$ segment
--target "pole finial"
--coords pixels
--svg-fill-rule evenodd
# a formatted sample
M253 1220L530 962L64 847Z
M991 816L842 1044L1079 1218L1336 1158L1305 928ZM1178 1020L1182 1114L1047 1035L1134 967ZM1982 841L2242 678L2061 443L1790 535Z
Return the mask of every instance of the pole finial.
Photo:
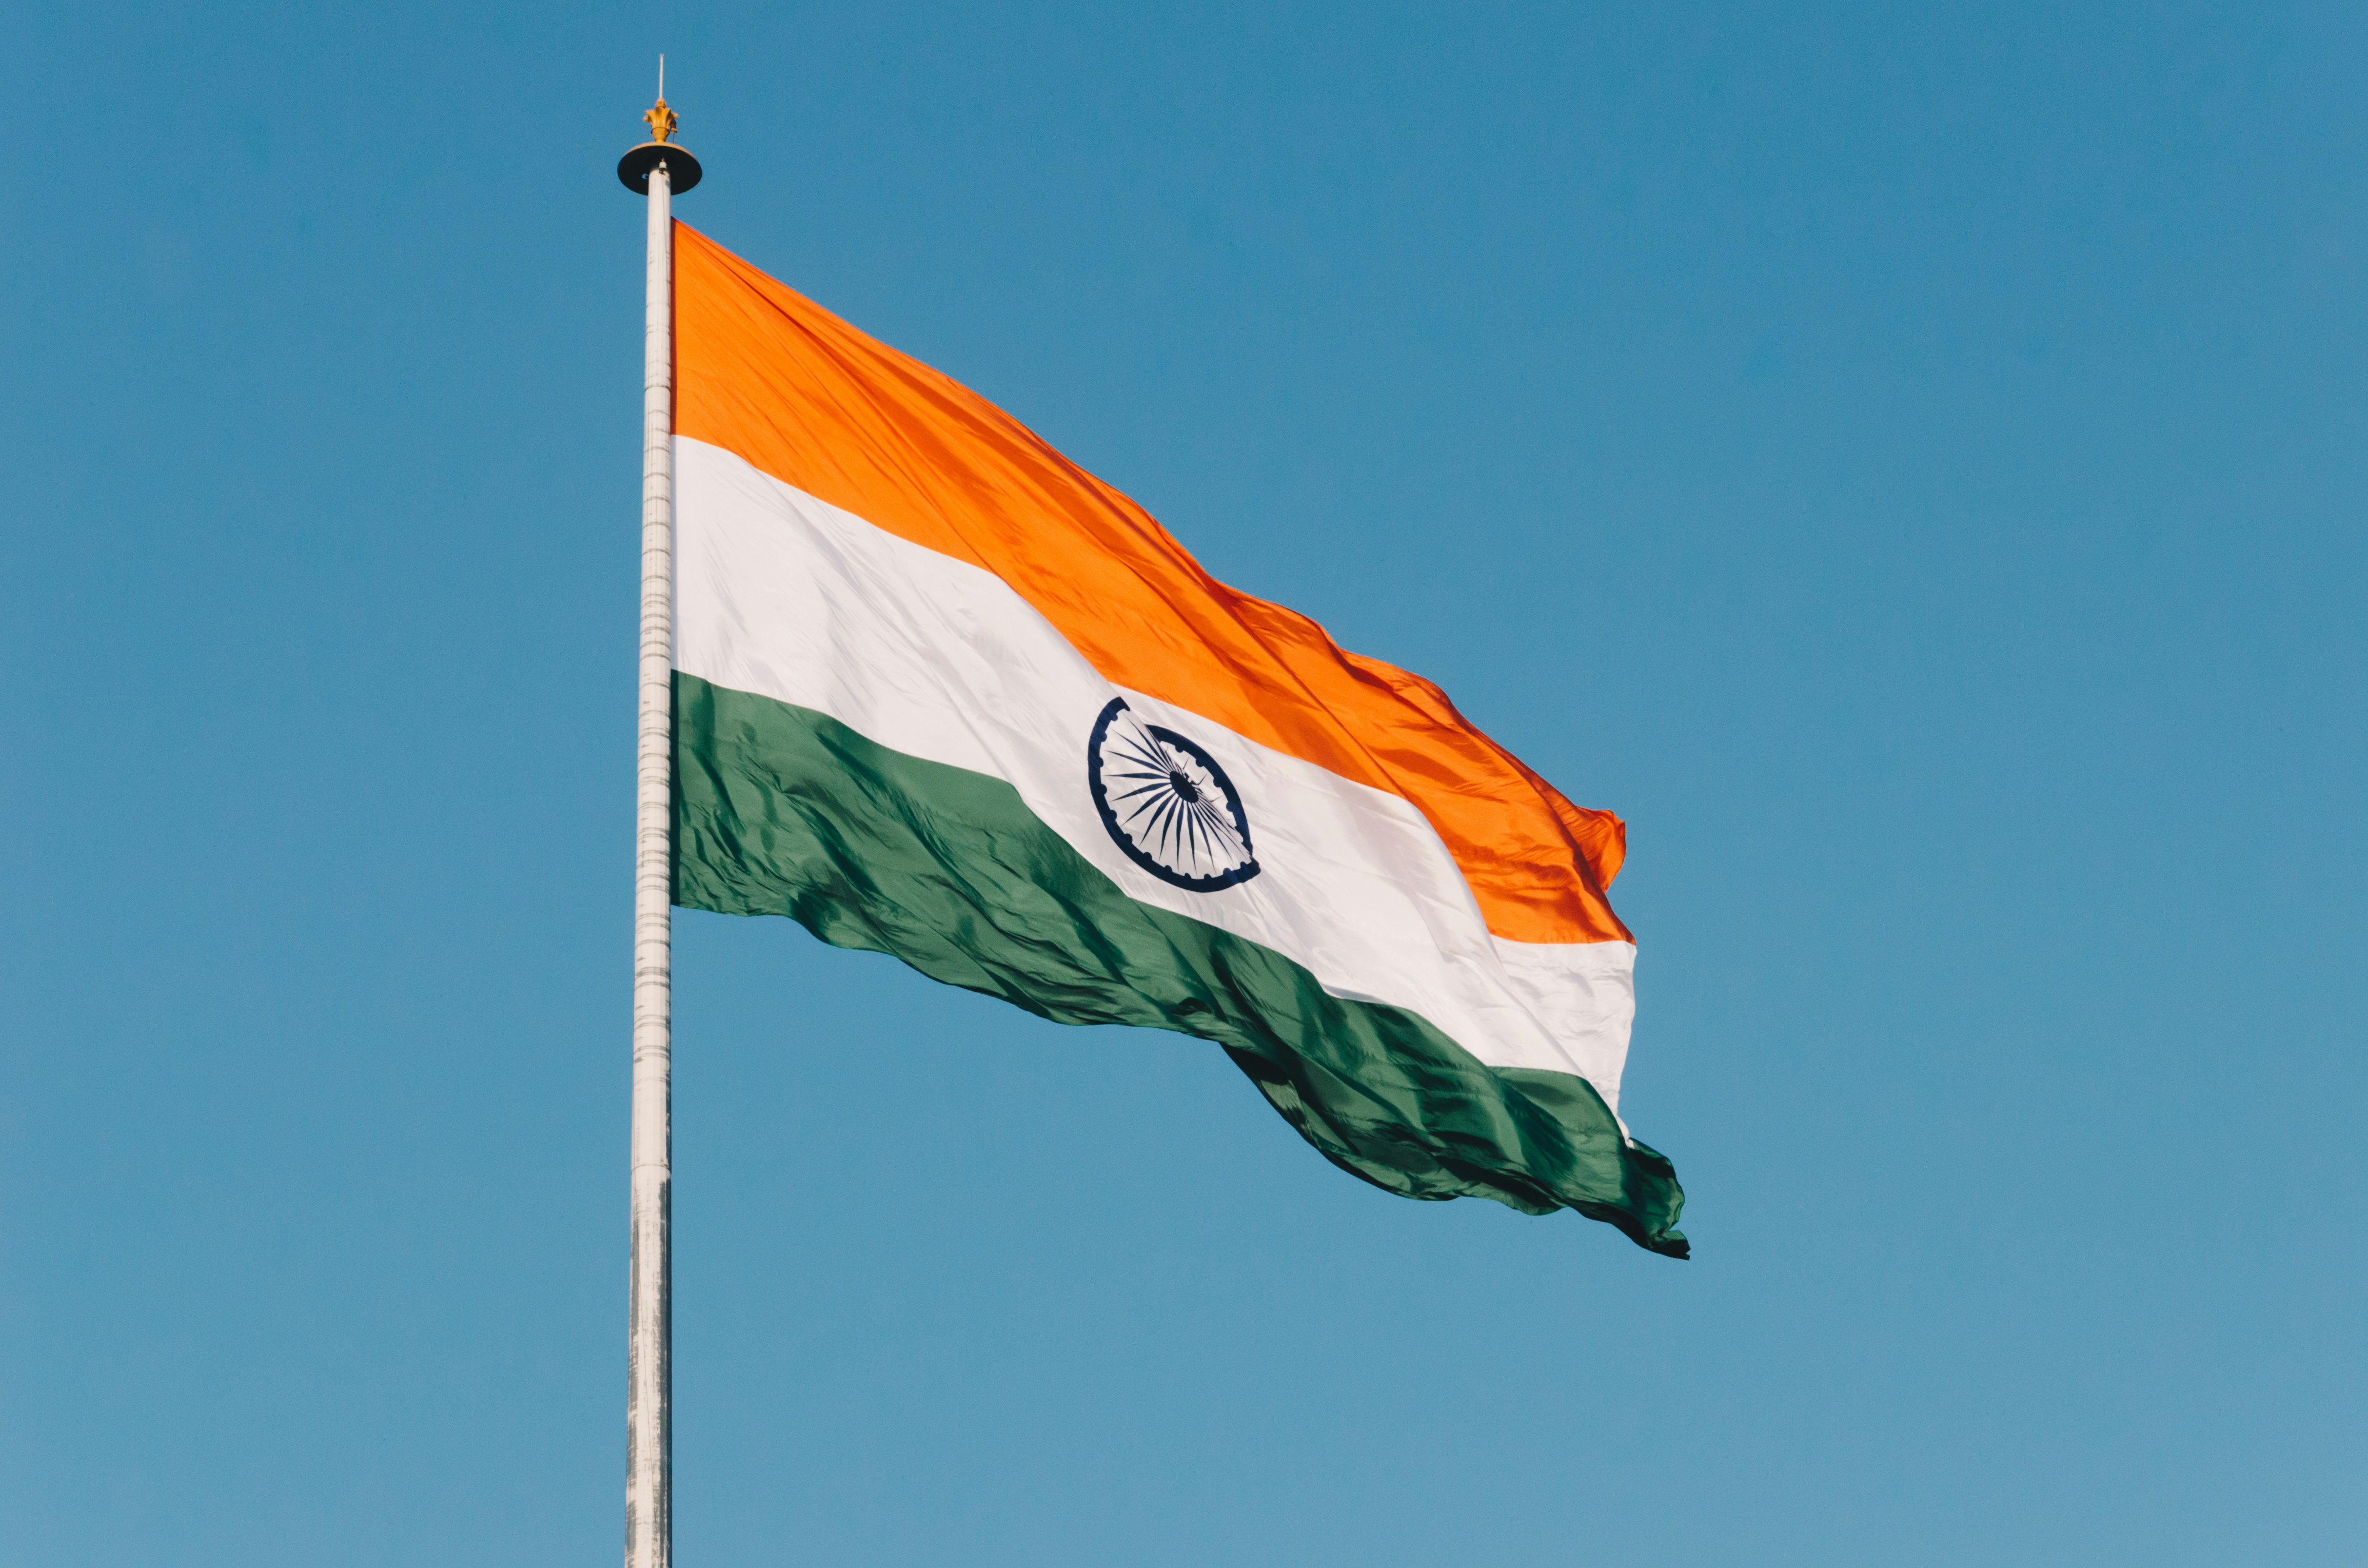
M663 52L658 57L658 87L655 107L642 117L651 129L654 142L662 144L669 142L677 125L677 118L667 105L665 96L665 56Z
M647 194L651 171L662 165L668 170L670 191L678 196L699 182L701 173L698 160L673 140L678 126L678 118L666 102L664 92L664 54L659 55L659 92L654 107L641 117L651 131L652 140L629 151L620 162L618 175L626 187L639 194Z
M654 142L665 144L669 142L678 124L677 116L671 110L661 93L654 107L642 117L651 128Z

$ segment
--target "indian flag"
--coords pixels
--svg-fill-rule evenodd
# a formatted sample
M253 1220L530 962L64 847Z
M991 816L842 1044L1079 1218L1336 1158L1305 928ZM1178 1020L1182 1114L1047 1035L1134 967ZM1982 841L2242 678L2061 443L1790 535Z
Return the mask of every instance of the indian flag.
M1147 1025L1213 1040L1326 1159L1407 1198L1486 1197L1531 1213L1577 1209L1656 1252L1684 1257L1680 1191L1668 1160L1629 1135L1617 1111L1633 1013L1634 940L1605 898L1625 850L1621 820L1572 803L1473 724L1428 680L1337 646L1313 619L1218 583L1143 509L975 393L864 335L691 230L677 224L674 902L692 909L792 917L827 943L889 953L925 973L1065 1023Z

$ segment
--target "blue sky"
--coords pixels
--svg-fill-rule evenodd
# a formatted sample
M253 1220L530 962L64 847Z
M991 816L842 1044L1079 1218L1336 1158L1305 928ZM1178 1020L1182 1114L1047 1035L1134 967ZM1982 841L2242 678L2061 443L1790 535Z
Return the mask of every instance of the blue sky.
M1421 674L1573 796L1632 824L1615 901L1642 944L1625 1112L1685 1178L1696 1260L1674 1265L1577 1219L1392 1199L1324 1165L1211 1047L1166 1034L1063 1029L768 922L677 917L677 1551L688 1564L2355 1563L2368 1549L2363 986L2368 563L2368 16L2331 6L347 7L90 4L10 11L19 121L0 415L8 494L0 1062L0 1388L6 1564L509 1564L608 1561L621 1539L627 1022L642 212L614 181L660 51L705 181L683 217L866 329L976 387L1150 507L1221 575Z

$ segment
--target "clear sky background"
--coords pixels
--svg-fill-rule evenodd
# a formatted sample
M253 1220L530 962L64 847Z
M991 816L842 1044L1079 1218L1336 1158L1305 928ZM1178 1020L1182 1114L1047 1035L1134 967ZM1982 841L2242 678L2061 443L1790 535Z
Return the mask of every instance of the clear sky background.
M643 213L613 176L665 48L685 140L709 170L684 218L873 334L973 385L1153 510L1224 579L1315 615L1347 645L1422 672L1573 797L1632 824L1616 903L1642 943L1626 1114L1679 1168L1696 1260L1664 1261L1582 1220L1394 1199L1326 1165L1211 1046L1165 1033L1064 1029L768 921L677 917L677 1379L678 1559L697 1564L2354 1564L2368 1557L2368 16L2357 5L1601 6L30 6L7 7L17 159L0 277L0 463L6 471L0 958L0 1563L34 1565L566 1564L613 1562L621 1539L630 881Z

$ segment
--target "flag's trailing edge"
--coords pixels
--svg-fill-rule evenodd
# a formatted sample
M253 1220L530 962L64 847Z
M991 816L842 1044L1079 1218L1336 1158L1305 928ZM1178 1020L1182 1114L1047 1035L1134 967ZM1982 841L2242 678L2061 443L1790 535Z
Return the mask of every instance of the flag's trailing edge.
M1575 1208L1657 1252L1684 1257L1680 1190L1668 1159L1627 1136L1615 1113L1633 1009L1633 940L1604 898L1625 848L1619 818L1575 806L1463 718L1434 685L1338 648L1313 620L1218 584L1143 510L972 392L865 335L686 227L677 224L675 902L689 908L792 916L828 943L890 953L933 978L1004 998L1057 1022L1145 1024L1213 1040L1326 1158L1383 1188L1414 1198L1487 1197L1532 1213Z

